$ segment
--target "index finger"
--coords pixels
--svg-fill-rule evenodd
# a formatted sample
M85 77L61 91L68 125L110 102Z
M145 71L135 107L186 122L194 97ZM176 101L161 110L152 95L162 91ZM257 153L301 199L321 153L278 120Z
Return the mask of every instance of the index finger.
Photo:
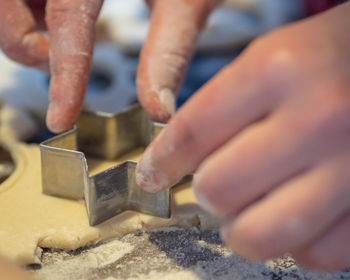
M47 117L47 126L54 132L61 132L70 128L81 110L84 98L90 72L94 38L95 23L102 4L104 0L78 0L74 1L62 0L49 0L47 6L47 22L50 38L50 70L52 75L50 85L50 104Z
M257 67L250 67L249 63L256 63L259 58L253 57L251 62L240 58L234 63L224 69L189 100L183 106L171 120L167 126L161 133L150 145L139 162L136 171L136 180L138 185L147 191L156 192L167 188L175 184L185 175L195 171L202 161L218 148L246 127L267 115L273 105L272 99L266 98L266 93L272 89L263 87L263 76L259 74Z

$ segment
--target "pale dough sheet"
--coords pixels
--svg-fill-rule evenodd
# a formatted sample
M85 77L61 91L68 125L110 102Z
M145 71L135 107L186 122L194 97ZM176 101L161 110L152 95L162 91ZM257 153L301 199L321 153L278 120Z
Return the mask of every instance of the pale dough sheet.
M12 144L10 149L16 162L16 170L0 187L0 254L15 261L20 264L40 263L41 247L48 248L54 248L70 250L111 237L119 237L131 232L141 229L155 228L173 226L189 227L195 225L205 228L217 227L218 221L201 210L190 187L190 183L176 188L173 193L173 215L171 219L162 219L132 212L125 212L95 227L89 227L84 201L76 201L49 196L42 194L40 153L38 145ZM89 166L94 174L97 170L102 170L116 163L89 160ZM119 160L138 158L143 150L139 150Z

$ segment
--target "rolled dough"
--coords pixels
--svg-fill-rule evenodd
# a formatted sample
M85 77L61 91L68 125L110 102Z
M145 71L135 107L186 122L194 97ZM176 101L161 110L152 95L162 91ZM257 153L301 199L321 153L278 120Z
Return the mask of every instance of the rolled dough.
M40 153L38 145L10 144L9 148L16 163L16 170L0 187L0 254L15 261L20 264L40 263L41 248L53 248L69 250L73 250L85 245L113 237L119 237L137 230L174 226L186 227L197 226L205 229L218 227L218 220L210 216L199 207L189 183L175 188L173 194L173 216L169 219L163 219L128 211L121 214L95 227L89 226L84 201L75 201L42 194ZM88 160L90 172L95 173L127 159L136 160L142 153L142 149L138 149L114 162L110 162L93 159Z

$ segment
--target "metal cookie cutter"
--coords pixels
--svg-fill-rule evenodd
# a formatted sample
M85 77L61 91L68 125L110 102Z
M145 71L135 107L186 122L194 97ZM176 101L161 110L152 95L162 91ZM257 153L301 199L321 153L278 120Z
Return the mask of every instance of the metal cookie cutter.
M132 210L151 215L165 218L169 218L171 213L171 194L169 190L155 194L146 192L139 188L135 181L135 172L136 162L128 161L92 176L89 174L87 162L85 155L111 160L136 147L147 146L160 131L164 125L152 122L146 113L140 106L136 105L118 114L83 112L79 118L75 127L68 131L41 143L40 148L41 153L43 190L45 194L74 199L85 198L85 202L90 225L96 225L126 210Z

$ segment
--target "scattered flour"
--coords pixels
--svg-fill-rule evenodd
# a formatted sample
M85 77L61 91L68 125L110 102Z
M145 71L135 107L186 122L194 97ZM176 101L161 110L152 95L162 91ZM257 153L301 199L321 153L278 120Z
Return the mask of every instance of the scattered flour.
M89 279L95 272L98 268L102 268L112 264L126 255L131 252L134 248L131 244L119 241L120 240L114 240L109 242L100 244L96 247L79 253L67 252L52 253L52 263L44 266L39 270L36 273L38 279L50 279L54 280L67 279ZM107 278L110 280L114 278ZM69 277L67 274L69 271Z
M211 230L201 231L195 228L185 230L183 229L169 228L159 230L141 231L91 247L68 252L60 251L46 251L43 255L43 265L41 269L35 271L38 280L59 280L63 279L76 280L155 280L159 279L170 280L245 280L249 279L270 280L338 280L350 279L350 270L337 273L319 273L308 271L297 266L292 258L288 257L268 262L254 262L245 260L233 254L222 244L217 230Z

